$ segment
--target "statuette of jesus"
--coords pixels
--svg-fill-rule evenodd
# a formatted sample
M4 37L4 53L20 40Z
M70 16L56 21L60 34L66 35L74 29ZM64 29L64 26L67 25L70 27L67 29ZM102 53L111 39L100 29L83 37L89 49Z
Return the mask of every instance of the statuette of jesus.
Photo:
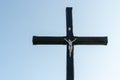
M76 40L76 38L73 40L68 39L68 41L65 37L64 40L68 43L69 47L68 45L69 53L70 58L73 50L73 42L77 41Z

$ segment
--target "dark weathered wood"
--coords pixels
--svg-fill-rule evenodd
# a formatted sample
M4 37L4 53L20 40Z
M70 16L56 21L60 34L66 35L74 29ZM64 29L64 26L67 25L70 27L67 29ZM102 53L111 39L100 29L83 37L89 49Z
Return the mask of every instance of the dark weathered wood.
M106 35L105 37L78 37L73 35L73 31L72 16L72 9L71 7L67 7L66 10L66 28L67 26L66 30L67 34L66 32L66 36L60 37L56 37L52 36L54 37L42 36L33 36L33 45L38 45L39 43L39 45L43 44L50 45L48 44L53 45L57 45L55 44L63 45L67 45L67 55L66 53L67 57L67 61L66 70L67 70L66 75L66 77L67 75L66 80L74 80L74 45L107 45L107 41L108 42Z
M72 8L71 7L67 7L66 10L66 25L67 29L66 27L67 37L72 37L73 35L73 29L72 16Z
M66 44L65 40L63 39L66 37L46 37L48 36L45 37L33 36L33 45L37 45L40 44L38 45L42 44L46 44L49 45L47 44L53 45L58 44L56 45L61 44Z
M67 45L67 56L66 61L67 59L66 71L67 69L66 75L66 77L67 75L66 80L74 80L74 51L73 53L74 49L74 47L73 45L73 50L70 58L69 53L69 48L68 50L69 45Z
M107 38L108 37L73 37L76 38L76 42L75 40L74 45L80 45L78 44L83 45L107 45L107 41L108 43Z
M94 44L99 45L107 45L107 41L108 43L107 38L108 37L70 37L74 39L76 38L76 41L72 44L75 45L96 45ZM45 37L33 36L33 45L39 45L37 44L42 45L44 44L49 45L59 45L57 44L61 45L59 44L63 45L66 45L68 43L64 41L66 40L63 40L68 37L46 37L48 36Z

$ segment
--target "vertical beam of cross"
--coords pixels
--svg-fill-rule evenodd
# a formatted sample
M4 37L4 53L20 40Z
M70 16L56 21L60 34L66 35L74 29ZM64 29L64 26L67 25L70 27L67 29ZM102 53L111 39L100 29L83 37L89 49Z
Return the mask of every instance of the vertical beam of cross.
M73 37L73 29L72 16L72 7L67 7L66 10L66 28L67 26L66 31L67 32L66 35L68 37Z
M74 51L74 45L107 45L107 43L108 41L106 36L100 37L77 37L73 35L73 31L72 16L72 7L67 7L66 10L66 28L67 26L66 30L67 34L66 32L66 36L59 37L53 36L50 37L46 36L33 36L33 45L43 44L50 45L54 45L52 44L56 45L60 44L58 45L67 45L67 55L66 53L67 57L67 61L66 70L67 70L66 75L66 80L74 80L74 53L73 55Z
M74 50L74 46L72 46L72 50L71 52L69 48L70 44L71 43L67 42L67 59L66 57L67 61L66 59L67 62L66 67L67 73L66 71L67 78L66 76L67 79L65 80L74 80L74 58L73 60L74 56L73 51ZM73 29L72 16L72 8L71 7L67 7L66 10L66 30L67 34L66 32L67 40L71 40L73 37Z

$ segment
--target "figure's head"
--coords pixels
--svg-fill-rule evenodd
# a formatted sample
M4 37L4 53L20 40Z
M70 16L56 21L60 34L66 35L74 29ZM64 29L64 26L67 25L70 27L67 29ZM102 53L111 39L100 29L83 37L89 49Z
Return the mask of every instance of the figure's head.
M72 40L68 39L69 42L72 42L70 41Z

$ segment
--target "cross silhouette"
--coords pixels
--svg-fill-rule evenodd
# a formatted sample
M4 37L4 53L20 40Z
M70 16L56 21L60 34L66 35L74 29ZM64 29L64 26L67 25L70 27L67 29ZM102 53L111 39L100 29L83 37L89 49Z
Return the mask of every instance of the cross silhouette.
M50 37L46 36L33 36L33 45L44 44L51 45L49 44L54 45L52 44L56 45L60 44L58 45L67 45L67 63L66 68L67 72L66 73L67 77L66 80L74 80L74 53L73 55L74 49L74 45L107 45L107 43L108 41L106 36L102 37L78 37L73 35L73 31L72 16L72 7L67 7L66 10L66 24L67 30L66 28L67 33L66 36L58 37L54 36Z

